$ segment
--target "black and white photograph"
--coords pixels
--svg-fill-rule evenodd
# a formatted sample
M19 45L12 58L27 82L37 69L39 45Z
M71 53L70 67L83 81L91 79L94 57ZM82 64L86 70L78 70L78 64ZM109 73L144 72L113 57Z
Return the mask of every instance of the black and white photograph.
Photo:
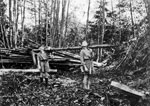
M150 0L0 0L0 106L150 106Z

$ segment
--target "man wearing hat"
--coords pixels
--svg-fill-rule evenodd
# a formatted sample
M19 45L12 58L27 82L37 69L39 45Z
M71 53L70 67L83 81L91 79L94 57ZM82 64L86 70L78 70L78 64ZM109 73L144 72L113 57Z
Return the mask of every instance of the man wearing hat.
M94 55L92 51L92 49L88 48L88 43L85 41L83 41L81 47L82 45L82 50L80 52L80 58L82 66L84 71L83 86L85 89L90 89L90 86L91 82L89 77L93 70L91 69L93 69L92 65L93 67L92 63L93 65L92 61L93 62L92 60Z
M45 78L46 87L48 84L48 73L47 72L49 71L49 67L48 56L44 50L45 48L44 44L41 44L43 45L39 48L40 52L38 55L39 56L40 64L40 82L42 83L43 82L43 78Z

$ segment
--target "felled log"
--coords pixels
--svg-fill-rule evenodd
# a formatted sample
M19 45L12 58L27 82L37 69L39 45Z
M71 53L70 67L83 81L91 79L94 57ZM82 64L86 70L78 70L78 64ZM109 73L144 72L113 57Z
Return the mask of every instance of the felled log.
M69 62L70 61L71 62L75 62L80 64L81 63L80 60L80 56L79 55L68 52L57 52L59 51L53 53L56 55L61 56L65 58L70 58ZM104 60L104 61L100 63L95 61L93 61L94 66L100 67L104 65L106 64L104 63L108 62Z
M8 59L0 59L0 63L4 63L2 64L7 63L32 63L33 62L32 59L22 58L16 58L12 59L14 58L10 58Z
M145 98L146 95L142 92L136 91L136 90L129 87L123 84L113 81L111 82L111 86L112 86L124 91L134 95L139 96L143 98Z
M40 72L40 70L38 69L0 69L0 73L14 72ZM57 72L57 69L49 69L48 73L49 72Z
M49 52L56 51L70 50L79 50L83 47L79 46L75 46L77 47L72 47L58 48L54 48L46 49L45 51ZM88 47L92 49L101 48L108 48L117 47L113 45L103 44L101 45L96 45L90 46ZM34 49L32 50L36 52L37 51L38 52L40 50L36 49Z

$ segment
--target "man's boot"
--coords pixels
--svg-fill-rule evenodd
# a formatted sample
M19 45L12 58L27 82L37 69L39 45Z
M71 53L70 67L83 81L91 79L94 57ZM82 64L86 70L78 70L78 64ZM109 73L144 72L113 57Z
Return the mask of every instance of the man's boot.
M43 79L44 78L40 77L40 83L43 83Z
M48 84L48 78L45 78L45 85L47 88Z

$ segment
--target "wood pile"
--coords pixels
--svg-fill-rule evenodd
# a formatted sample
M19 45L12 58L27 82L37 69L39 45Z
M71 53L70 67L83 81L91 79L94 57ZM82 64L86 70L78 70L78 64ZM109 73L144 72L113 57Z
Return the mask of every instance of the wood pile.
M32 63L33 61L32 62L32 57L30 53L30 52L32 50L23 48L21 49L13 49L7 50L9 49L4 49L0 48L0 64L13 63Z
M13 49L7 50L9 49L0 48L0 65L2 69L3 65L6 67L3 68L11 68L6 66L8 65L9 64L17 64L15 65L24 64L30 64L32 66L37 66L33 68L38 68L38 62L37 55L39 51L38 49L21 48L17 49ZM75 69L80 67L81 66L80 61L80 57L79 55L68 52L66 51L69 50L79 50L82 48L80 47L69 47L65 48L52 48L44 50L49 54L49 63L51 67L51 68L58 69L66 69L71 68ZM115 46L107 45L95 45L90 47L91 48L108 48L113 47ZM93 62L95 67L99 67L103 65L103 63Z

